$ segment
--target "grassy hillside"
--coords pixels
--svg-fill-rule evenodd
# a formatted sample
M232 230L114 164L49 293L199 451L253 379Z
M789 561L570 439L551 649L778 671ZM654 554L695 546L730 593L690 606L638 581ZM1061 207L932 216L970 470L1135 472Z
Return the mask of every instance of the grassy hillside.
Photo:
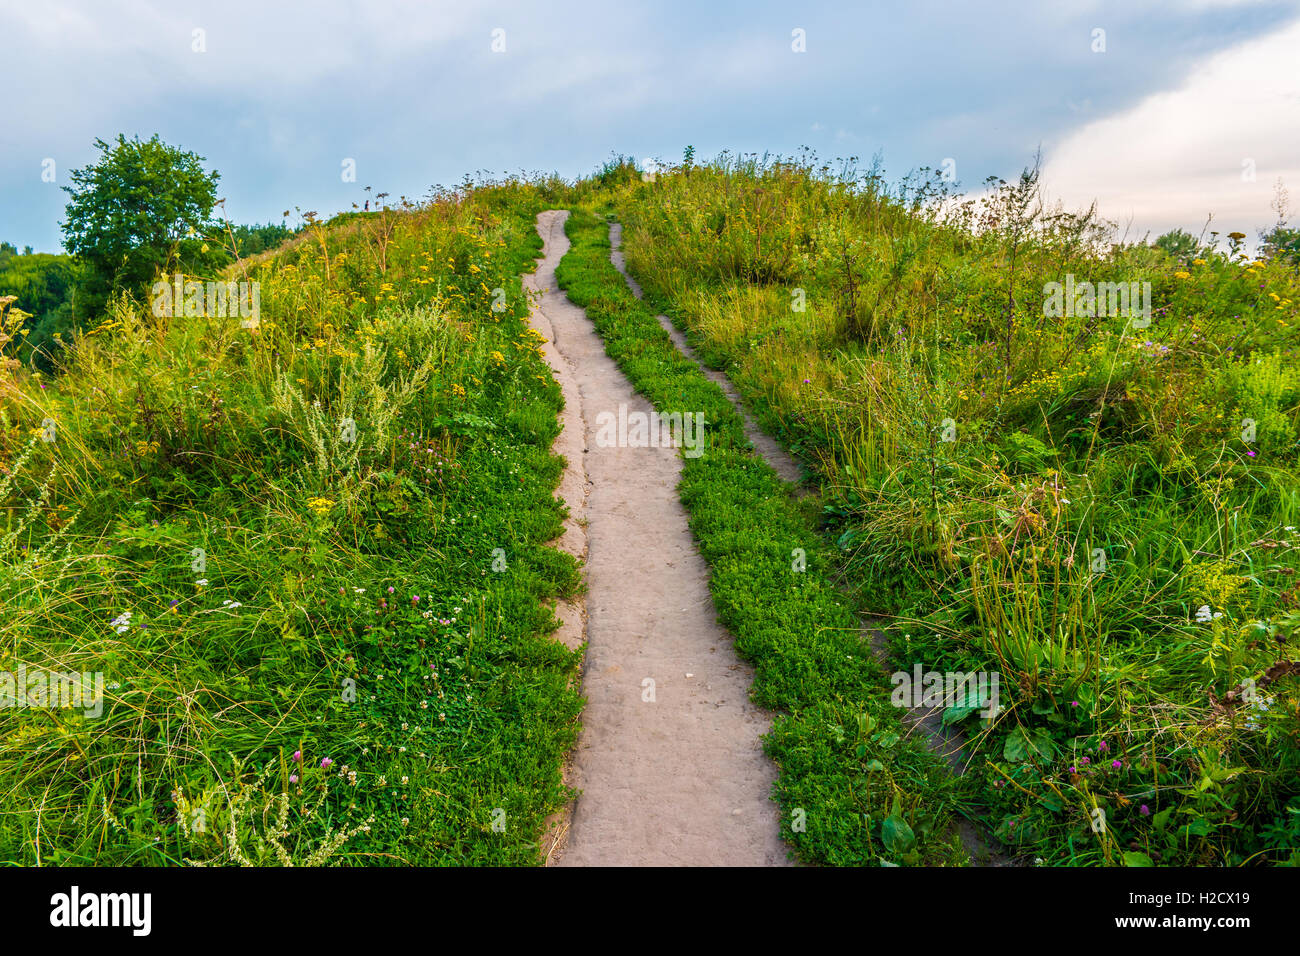
M28 864L161 864L187 862L535 863L543 819L566 799L559 766L577 731L576 656L546 636L556 623L542 599L572 593L579 583L574 560L542 545L560 531L562 512L551 496L563 464L549 452L561 397L540 356L518 277L541 245L532 227L534 194L504 186L444 197L415 211L313 229L310 239L262 261L246 278L260 282L261 323L252 329L235 317L156 318L145 305L119 307L64 352L66 367L47 377L6 359L0 403L0 493L5 525L0 541L0 671L104 673L102 714L41 706L0 709L0 860ZM22 315L6 322L6 353L15 346Z
M952 821L974 815L1021 861L1053 865L1300 864L1300 665L1293 660L1300 605L1300 370L1295 361L1300 280L1293 259L1249 259L1240 232L1178 249L1113 244L1094 220L1041 207L1033 176L957 202L937 179L887 187L879 172L728 159L664 170L649 181L617 158L590 179L469 185L415 208L338 216L236 266L229 279L260 282L260 323L210 315L169 318L125 299L84 332L70 331L53 370L22 362L27 316L0 297L0 601L0 674L104 674L102 707L48 707L48 691L27 689L32 706L0 706L0 862L31 864L536 864L547 818L569 798L560 769L578 734L578 656L555 642L549 601L580 589L576 561L547 545L562 530L563 508L552 499L564 463L550 453L562 398L529 328L520 277L541 247L532 222L540 208L573 207L559 278L637 389L661 410L706 413L707 454L685 460L681 488L720 617L755 670L752 699L778 713L764 746L777 765L783 834L805 860L832 865L962 863ZM984 719L968 700L950 701L943 718L967 734L969 766L960 780L908 733L854 611L886 615L890 669L998 673L1000 712ZM673 348L653 313L668 313L710 363L727 371L761 422L807 464L814 495L799 501L752 452L726 396ZM649 295L638 302L609 261L606 214L622 219L629 265ZM1117 293L1064 298L1087 283L1137 283L1124 313Z
M925 180L889 190L879 176L804 164L720 161L624 185L616 199L631 270L713 364L727 370L762 420L811 466L823 496L825 533L839 551L843 577L867 609L892 614L891 648L897 668L1000 672L1002 713L988 722L960 707L947 714L973 737L973 759L963 787L995 833L1015 851L1054 864L1300 862L1300 725L1294 657L1300 568L1300 370L1295 359L1300 282L1292 264L1249 260L1238 233L1206 243L1186 265L1147 245L1111 246L1093 220L1041 208L1033 176L957 204ZM1150 282L1151 321L1086 304L1054 314L1049 283Z

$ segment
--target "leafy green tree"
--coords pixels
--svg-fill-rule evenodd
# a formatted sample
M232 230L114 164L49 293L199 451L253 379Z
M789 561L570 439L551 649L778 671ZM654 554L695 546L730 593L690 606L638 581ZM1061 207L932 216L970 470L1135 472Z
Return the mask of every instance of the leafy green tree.
M1176 229L1162 235L1154 241L1154 246L1163 250L1175 259L1185 262L1195 258L1198 248L1197 239L1189 233L1180 229Z
M73 185L63 187L71 196L62 225L65 247L82 261L87 270L86 298L100 303L115 292L137 293L147 288L158 274L177 270L200 275L214 270L222 260L220 249L203 239L216 231L212 219L219 173L204 170L203 157L164 144L156 134L148 142L119 135L113 144L95 140L102 155L97 162L69 173Z
M1279 224L1262 236L1261 252L1270 258L1282 259L1295 264L1300 264L1300 229L1288 228L1284 224Z
M82 281L83 269L76 259L67 255L31 253L29 247L21 254L8 254L14 247L0 243L0 296L16 296L13 306L32 315L21 333L25 341L16 349L25 362L29 356L45 373L55 370L49 358L59 347L54 335L75 327L78 301L78 288Z
M0 295L17 295L17 306L25 311L37 316L52 312L70 298L80 276L77 262L70 256L54 254L34 253L0 258Z

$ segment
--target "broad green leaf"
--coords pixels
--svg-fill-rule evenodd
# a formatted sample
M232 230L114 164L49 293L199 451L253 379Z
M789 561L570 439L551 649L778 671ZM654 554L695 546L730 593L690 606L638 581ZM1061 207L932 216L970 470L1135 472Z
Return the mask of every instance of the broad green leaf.
M882 822L882 839L885 846L891 853L902 854L910 850L915 844L915 836L911 828L896 810Z

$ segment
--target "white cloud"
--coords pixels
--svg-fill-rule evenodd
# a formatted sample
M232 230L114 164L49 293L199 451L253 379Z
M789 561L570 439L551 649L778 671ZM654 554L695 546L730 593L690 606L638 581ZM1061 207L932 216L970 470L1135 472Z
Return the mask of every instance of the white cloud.
M1300 20L1266 37L1244 43L1211 58L1177 89L1153 95L1123 113L1088 123L1047 150L1042 179L1045 191L1071 208L1083 208L1096 199L1100 214L1128 228L1130 240L1180 227L1198 233L1211 212L1220 235L1237 229L1251 236L1276 220L1270 206L1279 176L1300 200L1300 74L1295 65L1300 43ZM1242 179L1246 162L1253 162L1254 179Z

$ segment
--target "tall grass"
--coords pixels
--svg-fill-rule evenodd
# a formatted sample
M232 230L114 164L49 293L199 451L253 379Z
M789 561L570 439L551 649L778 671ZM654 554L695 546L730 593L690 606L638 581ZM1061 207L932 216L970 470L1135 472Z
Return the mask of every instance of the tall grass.
M1051 863L1181 863L1300 862L1300 721L1294 677L1284 677L1296 634L1300 536L1300 369L1295 362L1300 281L1293 265L1246 257L1240 233L1211 237L1186 264L1150 246L1116 243L1105 222L1043 205L1035 171L966 200L923 174L891 188L879 170L725 156L619 187L612 200L624 220L629 266L711 363L728 371L764 423L812 466L822 493L825 529L866 609L892 614L891 645L899 667L1000 671L1003 711L972 728L977 757L965 779L968 797L1012 849ZM1049 289L1071 282L1150 282L1151 320L1083 308L1053 314Z
M542 601L574 592L578 575L573 560L543 545L561 531L562 509L551 497L563 463L548 452L561 399L525 323L527 304L519 279L539 245L531 220L540 192L533 186L488 184L441 196L422 206L315 224L308 238L241 268L261 287L261 324L206 315L156 316L147 303L121 298L98 326L65 342L58 374L46 377L9 361L0 391L0 501L5 513L0 548L0 672L101 673L106 681L101 713L28 702L0 710L0 860L26 864L535 863L541 858L544 820L567 799L559 768L577 730L576 656L546 636L557 621Z

